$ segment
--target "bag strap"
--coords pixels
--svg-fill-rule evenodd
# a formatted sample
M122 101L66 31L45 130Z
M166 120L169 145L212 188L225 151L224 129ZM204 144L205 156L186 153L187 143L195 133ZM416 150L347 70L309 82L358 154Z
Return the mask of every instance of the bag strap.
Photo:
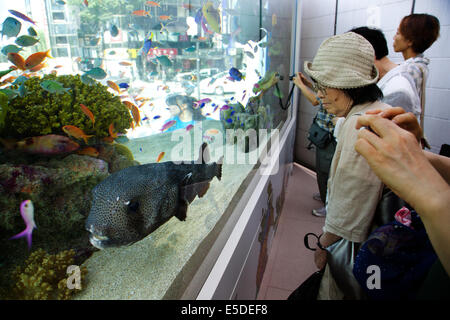
M423 68L418 65L419 69L420 69L422 74L421 93L421 107L420 120L420 124L422 128L423 131L424 129L424 125L425 107L425 92L426 86L426 74Z

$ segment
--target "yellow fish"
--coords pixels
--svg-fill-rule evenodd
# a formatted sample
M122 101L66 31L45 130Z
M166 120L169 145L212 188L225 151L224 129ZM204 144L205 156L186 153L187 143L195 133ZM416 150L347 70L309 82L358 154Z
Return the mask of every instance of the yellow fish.
M165 154L165 152L161 152L158 156L156 160L157 164L158 163L161 161Z
M7 54L7 56L8 60L14 64L17 68L24 71L25 70L26 70L24 58L19 54L17 53L11 52Z
M114 90L119 94L121 93L119 86L115 83L116 82L110 81L108 79L107 84L108 86Z
M114 132L114 125L112 122L109 127L109 133L111 138L114 139L118 137L117 133Z
M91 137L93 137L93 135L86 135L86 133L81 129L75 126L69 125L67 125L62 128L65 133L77 139L83 139L87 145L88 143L87 139Z
M131 112L134 120L136 124L136 126L139 126L140 118L140 114L138 109L134 104L132 108L131 107Z
M95 118L93 114L88 107L87 107L83 104L80 103L80 106L83 112L84 113L89 117L92 122L94 128L95 121Z
M92 147L86 147L82 149L78 151L77 150L77 154L82 155L87 155L93 157L97 157L99 156L99 152L96 148Z
M50 49L44 52L38 52L30 55L25 61L25 67L26 69L30 69L42 63L43 62L45 58L53 58L50 54L51 49L50 51Z

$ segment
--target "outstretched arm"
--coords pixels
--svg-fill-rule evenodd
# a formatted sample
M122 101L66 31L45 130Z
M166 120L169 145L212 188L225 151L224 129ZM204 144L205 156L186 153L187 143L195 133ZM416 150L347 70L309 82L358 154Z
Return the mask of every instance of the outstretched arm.
M302 93L308 100L311 104L315 106L319 104L317 97L312 89L312 85L310 81L300 72L298 72L296 76L293 79L294 84L300 89Z

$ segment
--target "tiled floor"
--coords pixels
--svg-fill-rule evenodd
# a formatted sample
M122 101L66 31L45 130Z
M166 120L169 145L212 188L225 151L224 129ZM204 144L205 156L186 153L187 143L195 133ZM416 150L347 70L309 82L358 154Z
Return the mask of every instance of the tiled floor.
M284 206L270 252L269 257L257 300L262 300L266 299L275 300L279 299L284 300L310 275L317 270L313 260L313 252L305 248L303 241L304 235L309 232L320 233L325 219L311 215L311 209L322 207L322 203L311 198L318 190L315 173L299 165L294 164L293 174L290 178L286 193Z

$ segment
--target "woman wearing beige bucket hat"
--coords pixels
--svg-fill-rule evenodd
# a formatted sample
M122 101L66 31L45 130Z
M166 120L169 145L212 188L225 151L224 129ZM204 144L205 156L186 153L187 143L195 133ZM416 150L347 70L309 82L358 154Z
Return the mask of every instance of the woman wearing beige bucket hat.
M336 150L331 165L329 178L326 208L327 212L323 233L319 238L315 252L315 263L319 269L325 269L317 299L359 299L363 297L362 291L352 279L353 275L344 271L330 268L333 257L333 249L345 242L351 244L355 256L360 244L367 239L375 211L382 194L383 184L374 173L364 158L356 152L354 148L358 132L355 128L358 117L369 110L390 108L390 106L381 102L383 95L377 86L378 72L374 64L374 49L366 39L355 33L349 32L326 39L319 48L312 62L305 62L304 70L313 79L315 89L325 108L329 113L345 118L338 133ZM351 260L346 271L352 270Z

